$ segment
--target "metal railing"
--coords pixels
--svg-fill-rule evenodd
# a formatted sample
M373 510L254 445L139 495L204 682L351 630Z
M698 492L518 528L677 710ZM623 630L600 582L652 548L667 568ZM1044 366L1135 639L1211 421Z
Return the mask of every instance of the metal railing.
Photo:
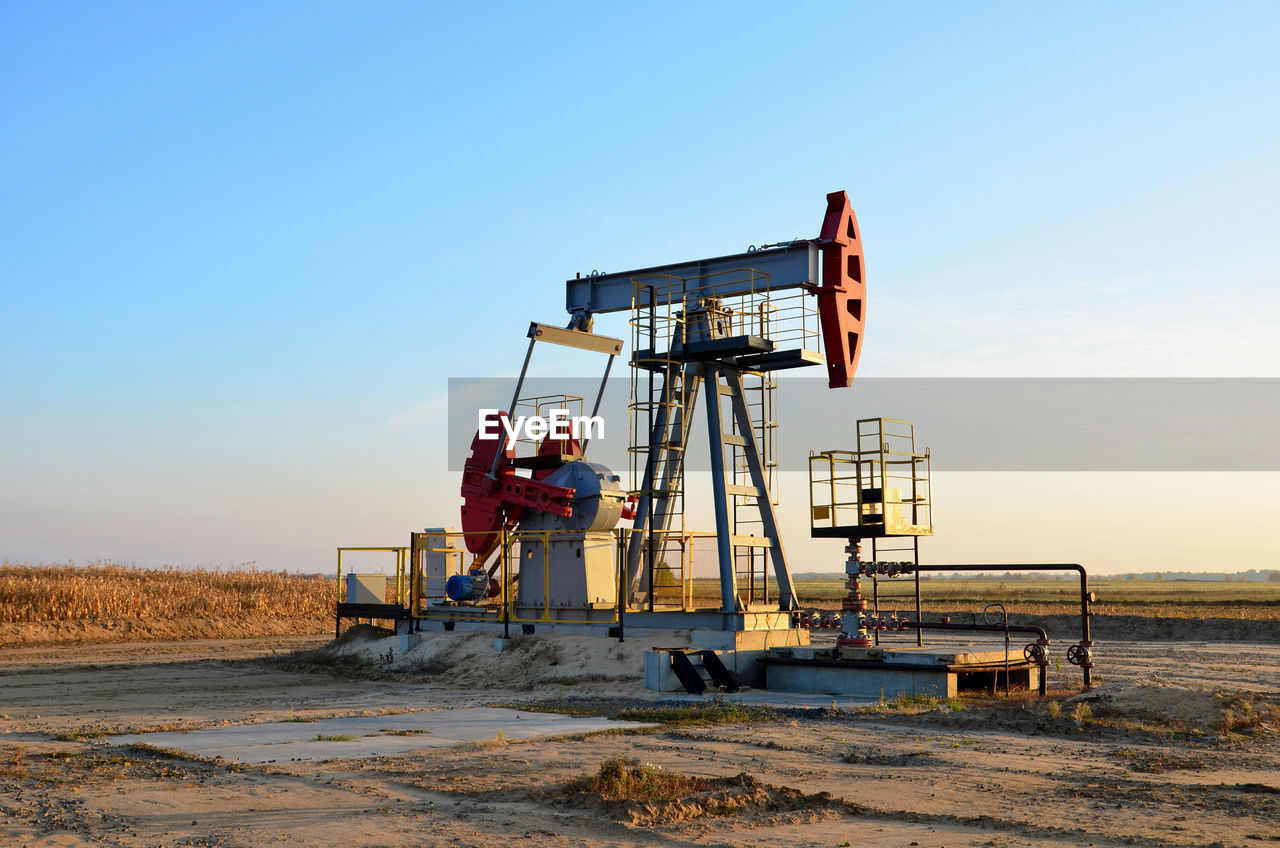
M932 507L930 494L931 458L928 449L920 451L915 448L914 424L897 419L875 418L857 420L857 448L852 450L829 450L809 453L810 522L813 529L844 529L856 536L909 536L932 535Z
M517 397L514 407L514 415L517 420L521 417L535 416L545 420L549 418L550 413L561 412L574 417L582 417L584 407L584 397L565 394L549 394L545 395ZM513 446L517 457L534 457L542 447L545 437L536 438L523 435L524 431L518 431ZM508 435L504 432L501 437L505 440Z
M407 606L408 596L406 574L406 565L409 549L404 547L337 547L337 578L336 603L346 602L346 585L343 579L343 568L344 554L356 552L365 553L390 553L396 556L394 576L394 593L392 598L384 598L385 602Z
M625 599L625 549L631 528L616 528L594 541L571 531L506 531L499 550L483 567L485 575L499 584L496 595L476 601L452 602L444 589L449 577L467 574L474 565L465 543L467 535L488 535L488 531L431 531L414 533L410 547L338 547L337 602L345 602L346 555L353 553L386 553L395 555L394 583L386 603L401 605L409 619L417 621L451 621L461 619L519 624L553 623L570 624L617 624L624 613L652 610L664 612L719 609L719 582L715 533L710 531L674 531L658 536L650 579L655 602L622 606ZM553 550L556 544L578 547L584 559L596 559L594 576L589 566L583 572L581 594L567 603L555 598L556 577ZM534 589L521 592L519 580L537 584ZM595 609L596 615L574 615L582 609ZM604 549L586 550L594 543L608 546Z

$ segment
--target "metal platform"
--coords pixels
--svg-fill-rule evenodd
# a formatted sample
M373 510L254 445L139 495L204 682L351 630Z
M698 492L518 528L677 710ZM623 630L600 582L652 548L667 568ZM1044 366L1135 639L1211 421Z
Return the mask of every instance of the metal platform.
M887 530L883 525L867 524L854 524L829 527L812 527L810 532L812 538L863 539L876 539L901 537L905 535L922 536L932 535L932 527L928 528L918 525L908 525Z

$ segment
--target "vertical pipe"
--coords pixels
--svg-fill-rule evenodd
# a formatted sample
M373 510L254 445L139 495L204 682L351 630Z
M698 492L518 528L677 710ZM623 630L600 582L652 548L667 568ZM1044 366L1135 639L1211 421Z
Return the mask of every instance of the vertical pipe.
M873 589L872 610L872 617L878 621L879 616L878 599L878 579L876 575L872 573L871 577ZM877 542L874 536L871 540L871 554L872 562L878 562L878 557ZM873 637L873 645L879 646L879 628L877 627L872 629Z
M692 533L682 531L681 540L681 556L682 604L682 611L690 611L694 609L694 601L692 577L694 549L693 541L694 537Z
M654 567L656 555L656 547L655 534L651 526L649 530L648 537L647 577L648 593L648 611L653 612L655 608L655 598Z
M879 617L878 612L878 579L874 574L872 575L873 595L872 607L873 613L873 618L878 622ZM873 645L879 646L879 626L873 628ZM874 556L873 552L873 561L875 561Z
M617 570L617 604L618 640L622 644L625 640L625 614L627 603L625 593L626 578L627 570L625 566L623 535L622 530L615 530L614 534L617 551L615 558L615 566Z
M915 617L917 621L922 620L921 599L921 592L919 562L919 537L913 536L913 564L915 604ZM922 647L923 643L922 630L917 630L917 645Z
M1083 686L1087 689L1091 687L1091 671L1092 665L1091 650L1092 644L1090 622L1090 593L1088 589L1087 576L1082 566L1076 566L1080 576L1082 631L1082 645L1087 654L1082 665Z
M503 610L503 640L510 639L509 625L510 621L510 600L508 588L510 584L509 575L509 539L507 526L504 522L502 530L501 552L502 560L502 579L501 594Z

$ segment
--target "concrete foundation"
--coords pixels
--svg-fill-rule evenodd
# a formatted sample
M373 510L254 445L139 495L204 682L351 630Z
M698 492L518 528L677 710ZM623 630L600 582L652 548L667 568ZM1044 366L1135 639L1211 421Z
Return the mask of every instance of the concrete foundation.
M646 687L658 691L684 691L670 669L670 650L675 649L713 650L742 685L761 686L764 682L764 667L761 660L773 649L802 649L809 644L809 630L791 627L793 615L785 612L752 612L725 614L715 611L691 612L657 612L627 613L621 633L626 640L644 640L655 646L654 656L646 655L645 675ZM457 632L485 632L495 634L495 650L500 651L505 647L501 636L505 630L513 636L547 634L618 638L619 625L611 620L596 623L547 621L503 623L495 620L481 608L450 607L451 618L422 618L413 621L413 632L409 632L409 622L401 621L398 626L401 653L412 650L426 633Z
M665 692L686 692L684 686L676 676L671 665L671 655L673 650L681 650L677 648L655 648L644 655L644 687L652 691ZM724 662L729 659L722 652L716 651L717 655Z
M601 621L510 621L505 625L482 607L440 607L432 617L399 622L400 650L405 653L417 645L423 633L458 632L488 632L500 637L504 630L513 635L564 634L609 638L642 639L659 646L713 650L742 684L758 686L764 683L764 668L760 662L770 650L777 648L801 648L809 644L809 630L793 627L793 613L775 611L724 613L717 611L663 611L626 613L620 629L612 609L604 611ZM671 672L668 650L661 685L666 686ZM495 642L495 650L502 650L499 637ZM676 691L667 687L655 691ZM584 610L576 611L580 620Z
M809 630L780 630L733 631L693 630L690 634L690 647L699 650L712 650L741 685L762 686L765 681L765 669L761 661L774 648L802 649L809 641ZM681 692L685 689L671 668L671 653L676 650L687 650L683 645L669 648L657 647L645 655L644 678L645 689L662 692Z
M1041 668L1017 655L1006 658L1004 650L985 650L908 647L889 649L800 649L772 651L761 661L765 669L765 686L773 690L818 693L867 699L891 700L903 696L954 697L963 691L979 691L1003 688L1006 672L1011 686L1020 689L1039 687Z

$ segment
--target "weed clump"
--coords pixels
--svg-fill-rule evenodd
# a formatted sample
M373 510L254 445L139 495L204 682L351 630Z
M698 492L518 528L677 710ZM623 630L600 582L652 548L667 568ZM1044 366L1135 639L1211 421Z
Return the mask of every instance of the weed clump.
M635 801L640 802L673 801L692 794L708 791L714 787L710 779L685 775L648 764L641 765L636 759L617 757L603 761L596 773L570 782L567 788L573 792L586 792L594 794L607 801Z
M731 777L702 777L683 774L628 758L617 757L602 762L597 772L569 782L559 794L561 802L602 812L620 820L643 826L665 825L699 818L770 814L803 810L855 814L861 811L857 806L826 793L807 795L792 787L777 787L762 783L747 772Z
M1265 734L1280 730L1280 706L1255 700L1249 693L1237 692L1217 694L1222 710L1222 735L1242 732L1261 733Z
M927 712L940 711L960 712L965 710L969 704L959 698L945 698L928 695L903 693L892 700L887 700L882 696L878 702L869 706L858 708L857 712L867 712L881 714L889 714L914 715Z
M631 721L669 725L673 726L760 723L779 720L782 715L776 710L767 706L740 704L724 698L718 698L710 703L674 706L623 709L617 713L616 718Z

